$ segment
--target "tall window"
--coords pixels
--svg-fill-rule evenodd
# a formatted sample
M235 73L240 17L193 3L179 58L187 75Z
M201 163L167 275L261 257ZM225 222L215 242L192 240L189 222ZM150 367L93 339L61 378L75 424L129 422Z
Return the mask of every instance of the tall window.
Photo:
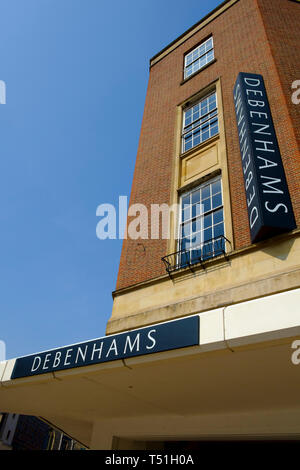
M190 262L198 262L199 258L204 259L212 257L218 254L225 249L224 242L224 219L222 193L221 176L210 180L198 187L186 193L181 196L181 215L179 241L179 250L186 250L182 255L181 264L187 261L187 255Z
M197 71L202 68L209 63L214 60L214 56L213 39L211 36L210 38L201 44L185 56L184 65L184 78L187 78Z
M216 92L214 92L207 96L189 108L184 111L183 120L182 145L182 153L205 141L219 132L218 123L218 116Z

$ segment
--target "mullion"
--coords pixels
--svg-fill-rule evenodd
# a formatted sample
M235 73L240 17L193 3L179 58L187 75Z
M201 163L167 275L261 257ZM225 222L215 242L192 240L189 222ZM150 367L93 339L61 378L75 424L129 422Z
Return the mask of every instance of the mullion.
M184 135L188 133L193 131L202 125L203 125L214 118L215 117L217 117L217 114L210 116L213 112L217 111L217 107L213 108L213 109L196 120L191 122L190 124L184 126L184 131L183 131L182 135ZM193 128L189 130L185 130L188 127L192 126L199 121L203 121L201 122L199 122L199 126L197 127L191 127Z
M212 50L214 49L213 44L212 47L197 58L191 62L187 65L186 63L185 66L186 69L193 65L195 62L199 60L206 55ZM187 57L189 56L186 56L186 60L187 62ZM193 50L192 52L194 52Z

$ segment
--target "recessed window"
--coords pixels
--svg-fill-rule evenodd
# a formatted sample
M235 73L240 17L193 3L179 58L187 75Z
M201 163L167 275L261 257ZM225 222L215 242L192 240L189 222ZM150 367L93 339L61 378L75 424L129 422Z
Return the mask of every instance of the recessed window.
M216 92L212 93L184 111L183 120L182 145L182 153L196 146L215 135L219 133L218 122L218 113Z
M209 63L214 60L213 36L208 39L193 50L187 54L186 54L184 62L184 78L187 78L202 68Z
M217 255L225 250L224 227L224 220L221 176L210 180L195 189L181 195L181 214L179 240L179 245L178 249L181 253L181 265L189 261L190 263L199 262L199 259L207 259Z

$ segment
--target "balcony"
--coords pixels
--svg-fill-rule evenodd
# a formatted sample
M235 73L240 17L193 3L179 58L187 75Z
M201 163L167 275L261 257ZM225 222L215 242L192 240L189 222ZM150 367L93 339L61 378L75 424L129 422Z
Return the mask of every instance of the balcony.
M180 269L189 268L192 272L194 266L199 265L203 267L206 261L223 255L227 260L227 255L231 250L231 242L223 235L207 241L198 246L193 247L189 250L184 249L168 255L162 258L164 264L167 272L171 278L171 273Z

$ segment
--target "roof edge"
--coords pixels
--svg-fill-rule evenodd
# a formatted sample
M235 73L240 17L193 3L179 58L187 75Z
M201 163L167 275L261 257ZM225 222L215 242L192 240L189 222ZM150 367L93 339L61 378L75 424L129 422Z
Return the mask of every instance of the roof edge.
M222 9L225 5L230 3L232 5L228 5L228 8L235 3L239 1L240 0L226 0L221 3L216 8L211 11L196 23L179 36L156 54L152 57L150 58L149 62L150 68L161 59L158 59L160 55L167 51L167 50L173 46L196 28L201 25L204 21L208 20L211 16L218 12L218 10ZM167 55L166 53L164 56Z

